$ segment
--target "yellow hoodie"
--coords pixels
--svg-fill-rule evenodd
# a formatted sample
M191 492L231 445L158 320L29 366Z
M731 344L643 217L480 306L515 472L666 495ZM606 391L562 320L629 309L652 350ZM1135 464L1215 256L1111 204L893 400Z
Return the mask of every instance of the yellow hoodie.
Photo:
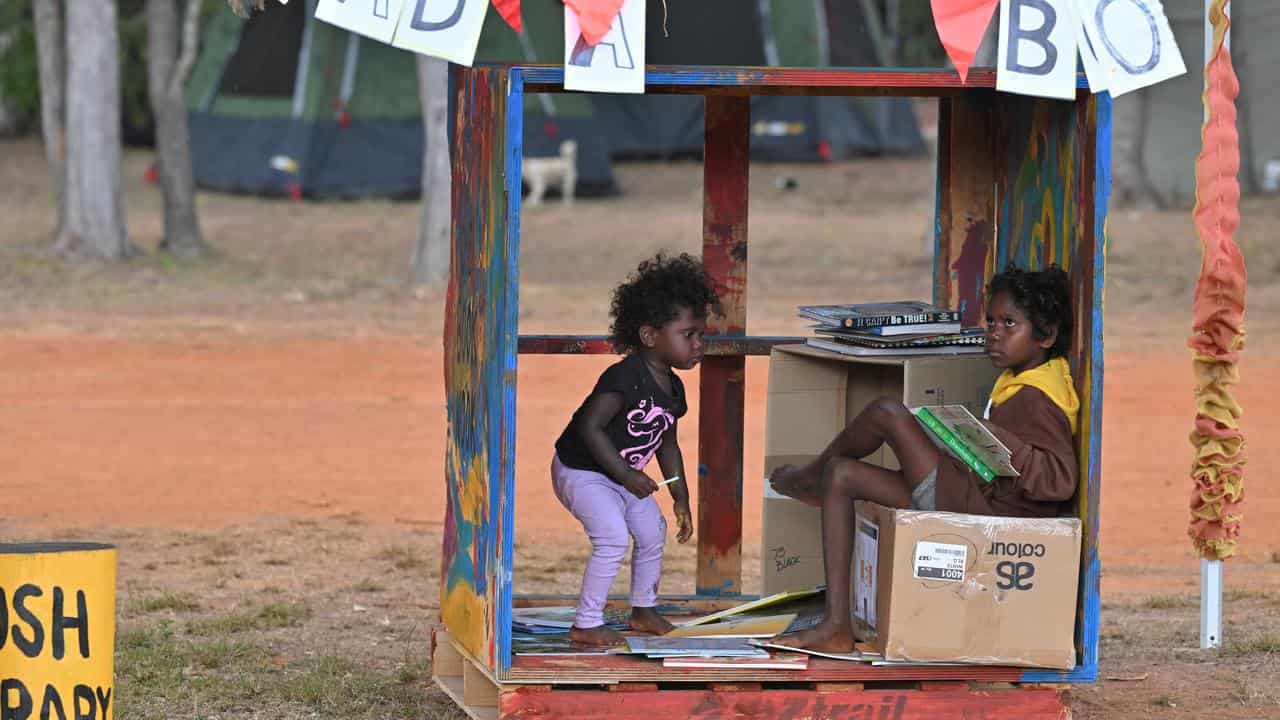
M992 406L999 406L1012 397L1024 386L1034 387L1040 390L1063 411L1068 420L1072 435L1076 435L1080 405L1080 401L1075 391L1068 362L1062 357L1055 357L1042 364L1017 374L1007 369L998 377L991 393Z

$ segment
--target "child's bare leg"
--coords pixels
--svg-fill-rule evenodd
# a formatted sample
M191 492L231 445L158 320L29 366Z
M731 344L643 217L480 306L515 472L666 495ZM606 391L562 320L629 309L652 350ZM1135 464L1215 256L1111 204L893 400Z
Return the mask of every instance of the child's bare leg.
M850 568L853 552L854 524L853 500L869 500L891 507L907 507L910 503L910 487L902 474L855 460L835 458L828 465L823 475L822 532L826 590L823 622L812 628L779 639L783 644L831 652L850 652L854 646L850 599Z
M600 646L611 646L625 644L625 637L620 633L604 625L588 628L580 628L576 626L571 627L569 631L569 637L571 641L585 645Z
M870 403L835 437L818 457L804 466L785 465L776 469L770 479L772 486L781 493L813 505L820 505L823 497L822 471L833 458L862 459L887 443L893 448L907 478L917 482L936 466L937 452L934 446L901 401L886 396ZM922 461L910 464L911 459Z
M653 607L633 607L629 621L631 629L658 635L664 635L675 627Z

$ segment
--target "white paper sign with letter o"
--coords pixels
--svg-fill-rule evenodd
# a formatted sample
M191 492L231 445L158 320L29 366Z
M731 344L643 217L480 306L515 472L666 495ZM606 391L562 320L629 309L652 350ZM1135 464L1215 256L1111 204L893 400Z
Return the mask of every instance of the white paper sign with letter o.
M1076 95L1076 66L1078 21L1071 0L1001 0L997 66L997 89L1006 92L1062 99L1074 99Z
M1186 73L1185 66L1160 0L1075 0L1092 50L1096 53L1101 72L1105 74L1105 80L1100 81L1114 97ZM1090 86L1095 87L1090 74Z
M319 0L315 12L315 18L384 43L391 43L404 0Z
M618 93L643 93L645 85L645 0L626 0L609 30L597 45L589 46L582 34L577 15L565 4L565 90Z
M489 0L403 0L404 4L392 43L396 47L445 59L458 64L469 66L473 64Z

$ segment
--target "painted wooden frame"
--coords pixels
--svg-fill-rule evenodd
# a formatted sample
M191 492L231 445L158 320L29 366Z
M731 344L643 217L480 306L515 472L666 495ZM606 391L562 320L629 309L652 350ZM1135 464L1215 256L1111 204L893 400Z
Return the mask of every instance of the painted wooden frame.
M794 339L746 337L747 194L750 96L775 94L939 96L940 100L934 299L960 307L968 324L982 317L983 289L990 276L1010 260L1031 268L1057 263L1069 272L1075 293L1077 322L1070 358L1084 408L1079 438L1082 473L1077 506L1085 527L1077 626L1078 666L1066 672L974 667L959 674L969 679L1032 682L1088 682L1097 678L1100 563L1098 549L1103 351L1102 302L1105 277L1105 217L1110 184L1110 99L1082 91L1074 103L996 94L991 70L974 70L963 87L950 71L885 69L865 70L651 67L646 72L647 93L703 94L707 101L704 179L704 260L725 299L726 317L716 319L700 381L702 397L699 477L700 503L699 528L717 527L717 532L699 534L698 596L683 603L740 596L744 356L767 353L772 345ZM597 354L610 351L600 336L517 336L523 93L562 92L563 69L554 65L453 67L453 239L444 339L448 429L445 476L448 489L441 573L441 615L453 642L497 682L516 681L529 667L513 669L511 651L515 462L516 368L519 353ZM564 670L609 672L594 659L574 658ZM894 668L875 668L879 679L894 680Z

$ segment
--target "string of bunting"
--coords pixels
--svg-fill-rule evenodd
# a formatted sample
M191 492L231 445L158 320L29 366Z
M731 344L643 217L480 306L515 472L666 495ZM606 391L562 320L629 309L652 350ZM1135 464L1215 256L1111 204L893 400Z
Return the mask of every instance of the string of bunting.
M997 90L1066 100L1076 98L1077 59L1083 67L1092 93L1107 91L1114 97L1182 74L1186 71L1160 0L929 0L938 36L962 83L967 82L969 70L998 6ZM316 0L315 18L400 48L470 66L474 60L489 3L515 32L524 32L520 0ZM565 88L571 90L642 93L644 88L646 0L565 0ZM228 0L234 11L243 15L251 8L264 9L267 0Z
M1193 330L1188 342L1193 354L1195 382L1196 415L1190 441L1195 450L1191 471L1193 483L1188 533L1197 552L1206 559L1223 560L1236 552L1242 517L1245 441L1238 422L1242 409L1229 390L1238 380L1237 360L1245 340L1244 317L1247 278L1243 255L1232 239L1240 221L1238 172L1240 160L1235 101L1240 89L1225 39L1230 20L1224 10L1229 0L1214 0L1208 15L1213 28L1212 51L1206 66L1203 100L1206 112L1202 133L1202 150L1196 162L1196 204L1193 213L1197 233L1202 244L1202 264L1193 300Z

